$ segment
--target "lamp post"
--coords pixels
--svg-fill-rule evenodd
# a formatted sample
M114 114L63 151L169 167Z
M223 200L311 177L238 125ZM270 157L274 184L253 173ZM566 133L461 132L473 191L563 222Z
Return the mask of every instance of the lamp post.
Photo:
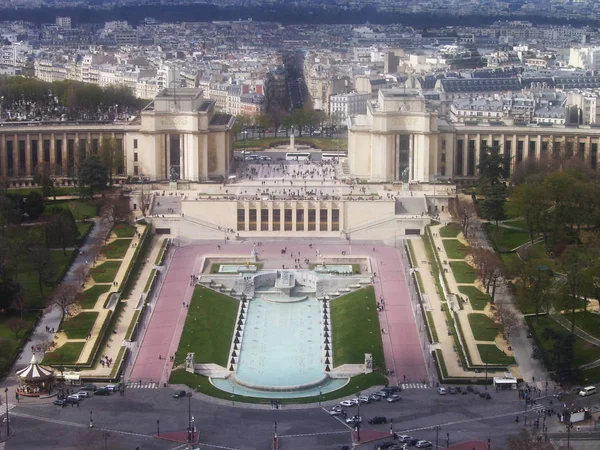
M360 431L360 392L356 392L357 406L357 417L354 423L357 433L357 441L361 442Z
M5 388L6 404L6 434L7 438L9 437L10 433L9 425L10 421L9 418L8 399L8 388Z
M90 415L89 428L93 428L93 419L92 412L90 409Z
M567 450L570 450L570 434L571 430L573 427L573 423L569 420L570 421L566 424L567 436Z
M319 393L319 407L321 406L322 396L322 390L320 390Z
M440 449L439 448L439 433L440 427L438 424L436 427L436 444L435 446L436 450Z
M157 419L157 436L160 436L160 430L159 423L159 419Z
M192 392L190 391L186 394L188 398L188 443L192 443L192 428L191 407L191 402Z
M104 433L103 431L104 445L104 450L108 450L108 438L110 437L110 433L106 431Z
M486 349L485 356L486 354L485 371L485 388L486 392L488 388L488 365L487 361L488 361L487 355L487 351Z

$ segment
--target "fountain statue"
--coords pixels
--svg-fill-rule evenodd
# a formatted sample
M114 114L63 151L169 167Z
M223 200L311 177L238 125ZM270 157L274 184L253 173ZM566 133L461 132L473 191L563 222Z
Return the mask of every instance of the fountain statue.
M253 248L251 252L251 261L254 263L256 263L258 259L258 254L255 248Z
M292 133L290 136L290 143L289 150L291 151L295 151L295 135Z

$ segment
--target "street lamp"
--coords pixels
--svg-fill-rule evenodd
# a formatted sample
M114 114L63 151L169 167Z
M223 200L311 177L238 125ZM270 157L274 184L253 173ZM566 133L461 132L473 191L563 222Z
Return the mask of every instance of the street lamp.
M10 434L9 424L10 422L9 418L8 399L8 388L5 388L6 404L6 422L7 426L6 427L6 432L7 440Z
M159 419L157 419L157 436L160 436L160 430L159 423Z
M104 433L103 431L104 443L104 450L108 450L108 438L110 437L110 433L106 431Z
M192 426L191 407L191 403L192 393L190 390L186 395L188 398L188 443L192 443Z
M355 421L354 422L355 427L357 432L357 441L361 442L360 431L360 392L356 392L357 404L357 416Z
M93 428L93 419L92 412L90 409L90 415L89 428Z
M322 390L320 390L319 393L319 406L321 406L322 396Z
M570 434L572 427L573 429L573 424L570 420L570 418L569 417L569 421L566 425L567 435L567 450L570 450Z

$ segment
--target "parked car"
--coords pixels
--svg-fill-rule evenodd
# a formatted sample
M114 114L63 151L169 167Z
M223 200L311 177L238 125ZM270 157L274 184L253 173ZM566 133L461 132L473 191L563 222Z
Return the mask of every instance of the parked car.
M390 393L398 393L402 391L402 388L399 386L389 386L384 388L381 390Z
M358 399L361 404L364 404L369 403L369 397L367 396L360 396Z
M378 402L380 401L382 397L376 394L372 394L368 396L371 402Z
M447 393L446 388L442 387L439 387L437 390L439 395L447 395Z
M416 443L416 447L419 448L430 448L434 445L429 441L425 440L421 440Z
M412 436L406 435L396 435L397 440L402 443L407 443L414 439Z
M385 450L390 449L397 444L393 441L386 441L381 443L375 444L375 450Z
M66 406L67 403L65 399L58 399L53 402L54 404L55 405L63 407Z
M387 418L382 416L376 416L368 420L368 423L371 424L386 424L387 422Z
M457 389L454 387L449 387L448 392L453 395L457 394Z
M268 156L260 156L259 159L261 161L272 161L272 157Z
M340 406L347 407L351 407L356 405L356 400L352 399L353 400L344 400L340 402Z
M380 391L376 391L374 394L382 398L387 398L389 396L388 392L381 390Z
M468 387L467 385L467 389L466 387L467 392L473 392L474 390L474 389L470 384Z
M333 409L327 412L332 416L342 415L342 417L345 413L345 410L341 409Z
M394 394L386 399L388 403L392 403L397 402L401 400L401 396L397 394Z
M488 393L485 394L485 399L488 400L490 400L492 398L490 394Z
M95 384L85 384L87 385L83 385L80 389L80 391L96 391L97 387Z
M75 404L79 403L80 400L78 396L73 394L74 395L68 395L70 396L66 397L65 402L68 404Z
M120 387L120 383L116 383L118 384L109 384L105 386L104 387L104 388L110 390L108 391L114 392L118 391Z
M334 450L349 450L349 446L345 445L340 445L336 446Z
M100 388L95 391L94 390L94 395L98 395L105 396L110 395L111 391L110 390L103 387L104 388Z
M174 398L181 398L186 396L186 391L184 390L179 390L172 394L173 399Z
M346 418L346 423L362 423L362 417L358 416L359 415L354 415L354 416Z
M80 391L72 395L76 395L81 399L88 398L89 396L89 392L85 391Z

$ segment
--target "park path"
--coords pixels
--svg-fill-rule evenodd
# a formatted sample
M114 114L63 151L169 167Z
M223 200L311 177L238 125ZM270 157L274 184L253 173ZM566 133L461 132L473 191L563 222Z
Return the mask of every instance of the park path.
M173 364L169 359L178 347L188 309L183 304L190 302L193 290L190 284L190 274L199 274L202 255L217 255L221 258L250 254L253 248L258 250L260 262L265 262L265 268L280 268L283 263L288 269L294 258L308 258L315 262L317 251L325 258L340 256L343 250L349 255L358 256L370 259L373 270L377 275L374 281L377 298L384 297L386 308L380 316L381 328L385 329L384 350L387 367L395 371L398 378L406 376L406 382L428 380L428 374L406 280L402 269L403 265L398 250L390 247L376 247L365 245L332 244L319 241L310 248L309 242L297 243L289 241L275 242L265 242L256 247L252 241L243 243L214 241L176 249L171 259L151 315L129 378L134 381L138 380L166 382ZM287 254L281 255L281 249L287 246ZM391 382L399 383L397 378L392 378Z

